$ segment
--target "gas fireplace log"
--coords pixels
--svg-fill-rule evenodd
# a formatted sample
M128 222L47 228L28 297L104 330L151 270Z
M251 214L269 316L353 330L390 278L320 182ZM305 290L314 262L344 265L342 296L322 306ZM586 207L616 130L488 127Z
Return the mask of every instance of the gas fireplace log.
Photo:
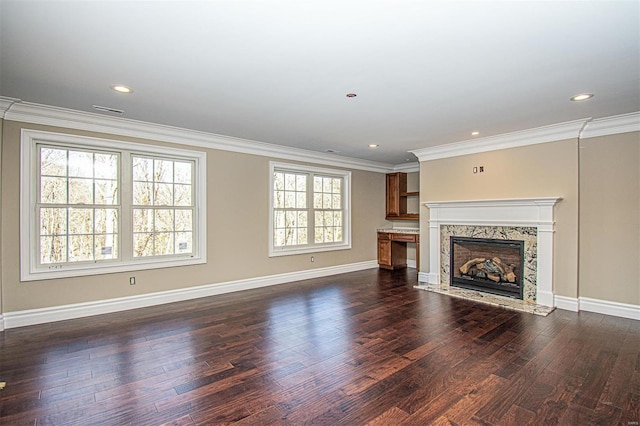
M483 258L475 258L468 261L459 268L460 272L464 275L468 274L470 268L479 264L482 264L487 259Z
M517 278L514 272L514 265L503 263L501 259L497 257L494 257L488 261L486 258L474 258L464 263L459 269L461 275L464 275L472 277L488 279L497 283L504 282L515 283Z
M514 272L514 265L510 264L503 264L505 271L506 272L502 275L504 276L504 280L511 283L515 283L516 281L516 276Z
M496 257L494 257L491 259L501 275L507 274L504 266L500 258Z
M507 281L511 283L515 283L516 281L516 276L514 272L514 269L513 265L508 265L506 273L504 276L506 281Z
M487 274L487 278L497 283L499 283L501 281L501 277L498 275L491 274Z

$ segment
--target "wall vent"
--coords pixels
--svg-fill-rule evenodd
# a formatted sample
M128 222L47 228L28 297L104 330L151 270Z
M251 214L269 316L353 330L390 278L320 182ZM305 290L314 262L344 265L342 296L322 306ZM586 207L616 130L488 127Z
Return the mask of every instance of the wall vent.
M100 112L104 112L119 115L123 115L124 111L119 109L108 107L96 105L92 105L94 109Z

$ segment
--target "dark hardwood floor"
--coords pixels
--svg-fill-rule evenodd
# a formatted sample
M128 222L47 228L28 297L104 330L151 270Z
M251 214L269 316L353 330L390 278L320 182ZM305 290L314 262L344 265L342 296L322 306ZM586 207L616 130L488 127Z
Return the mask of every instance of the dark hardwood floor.
M640 400L640 322L592 313L575 313L559 310L545 317L511 311L414 289L415 270L393 272L376 269L95 317L6 330L0 334L0 380L8 384L0 393L0 421L3 425L40 424L75 425L176 425L233 423L248 425L290 424L347 425L466 425L470 424L493 425L638 425Z

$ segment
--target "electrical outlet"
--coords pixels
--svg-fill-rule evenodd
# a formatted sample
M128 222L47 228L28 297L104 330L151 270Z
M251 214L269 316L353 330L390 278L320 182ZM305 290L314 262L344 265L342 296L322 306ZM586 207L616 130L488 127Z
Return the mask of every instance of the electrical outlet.
M129 283L130 285L134 285L136 284L135 279L135 277L130 277L129 279Z
M484 166L480 166L479 169L480 173L483 173L484 171Z
M472 171L473 171L474 174L478 172L478 167L473 167Z
M310 260L313 264L314 260L314 256L311 256Z

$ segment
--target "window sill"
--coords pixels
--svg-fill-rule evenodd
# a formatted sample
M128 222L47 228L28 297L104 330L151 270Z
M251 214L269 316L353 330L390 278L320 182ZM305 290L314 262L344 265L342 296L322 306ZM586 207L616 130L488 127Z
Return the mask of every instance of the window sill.
M274 257L315 253L332 251L343 250L351 249L351 244L346 244L326 246L317 246L301 248L287 248L277 249L271 248L269 252L269 257Z
M124 263L84 266L86 267L68 267L59 269L45 270L40 270L22 273L21 278L21 282L36 281L63 278L68 278L97 275L126 272L184 266L188 266L207 263L206 257L190 257L183 259L174 259L168 260L164 259L158 260L137 260Z

